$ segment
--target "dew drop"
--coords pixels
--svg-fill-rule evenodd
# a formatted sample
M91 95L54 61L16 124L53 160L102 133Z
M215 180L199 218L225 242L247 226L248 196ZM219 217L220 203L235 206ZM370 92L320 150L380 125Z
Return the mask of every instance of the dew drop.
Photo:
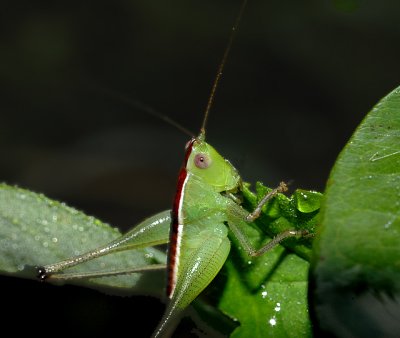
M58 218L57 214L53 214L52 219L55 223L58 219Z
M247 263L249 264L247 265L251 265L252 263L252 261L250 259Z
M269 324L272 326L275 326L276 324L276 319L277 318L273 317L269 320Z
M70 208L67 210L73 215L79 214L78 213L78 211L74 209Z
M385 223L384 228L385 229L389 229L389 228L392 224L394 220L393 218L391 219L387 222Z
M53 243L57 243L58 242L58 238L54 237L53 236L52 241Z
M46 241L41 244L45 247L49 247L47 246L49 245L47 241Z
M278 312L282 309L281 308L279 301L276 305L277 306L273 309Z
M261 294L263 299L267 297L268 293L267 291L265 291L261 292Z

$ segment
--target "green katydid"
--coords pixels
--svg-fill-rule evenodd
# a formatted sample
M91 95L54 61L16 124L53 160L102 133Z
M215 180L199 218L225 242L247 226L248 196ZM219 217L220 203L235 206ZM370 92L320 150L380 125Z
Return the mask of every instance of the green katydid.
M184 161L178 177L177 189L172 210L163 211L145 220L120 238L90 252L39 268L39 278L43 280L48 278L61 279L91 277L99 277L124 273L142 272L147 270L168 269L168 283L167 288L168 304L163 318L154 333L155 337L165 336L172 330L171 322L181 314L210 283L221 269L229 254L231 243L228 237L229 231L236 237L249 256L259 256L272 248L287 237L307 235L307 231L295 230L285 231L260 248L254 248L243 234L242 229L247 226L259 216L263 206L277 194L287 190L286 184L282 183L262 198L253 212L249 212L240 205L240 198L236 197L242 192L242 181L238 172L230 162L222 157L214 148L205 141L205 126L219 80L239 21L247 1L244 1L214 82L199 135L191 138L186 145ZM61 271L73 266L104 255L123 250L131 250L168 243L168 265L159 264L126 271L116 271L82 274L62 274Z

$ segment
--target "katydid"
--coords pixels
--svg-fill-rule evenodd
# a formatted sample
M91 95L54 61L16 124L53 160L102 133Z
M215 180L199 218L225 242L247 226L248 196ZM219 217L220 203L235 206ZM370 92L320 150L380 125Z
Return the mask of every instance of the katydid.
M305 231L292 230L282 233L260 248L254 248L243 234L242 229L247 226L260 215L262 206L277 194L287 190L286 184L282 183L262 198L253 212L249 212L240 205L240 194L242 190L242 180L238 172L232 164L221 156L212 146L205 141L205 126L216 88L240 18L247 1L244 1L214 82L199 135L190 139L186 144L183 164L178 176L177 187L172 209L157 214L145 220L120 238L90 252L39 268L39 275L40 280L94 277L100 277L117 274L141 272L154 269L167 269L168 275L167 291L168 305L159 325L154 333L154 338L168 335L172 329L171 324L195 299L210 283L221 269L229 254L231 243L228 234L230 233L237 238L249 256L259 256L272 248L287 237L305 235ZM159 264L146 267L134 268L130 270L72 274L62 274L62 270L101 256L123 250L131 250L168 243L168 265Z

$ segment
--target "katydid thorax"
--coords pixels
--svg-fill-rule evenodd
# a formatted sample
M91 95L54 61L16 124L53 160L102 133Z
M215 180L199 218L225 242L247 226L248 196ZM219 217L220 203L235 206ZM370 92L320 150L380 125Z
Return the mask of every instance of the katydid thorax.
M244 0L216 76L212 89L199 135L190 139L186 144L183 164L178 175L176 194L173 200L172 210L167 210L148 218L124 235L110 243L81 255L39 268L39 278L43 280L94 277L100 277L117 274L141 272L154 269L167 269L168 279L166 289L168 304L163 317L154 333L154 337L162 337L170 334L173 329L172 324L182 313L211 282L225 263L231 248L230 234L236 237L249 256L258 256L269 250L285 238L305 234L303 231L291 230L282 233L260 248L254 248L243 233L242 229L246 227L259 216L262 206L277 194L287 190L286 184L282 183L262 198L252 213L246 210L240 205L240 196L242 189L242 180L236 168L206 141L206 122L219 80L236 30L247 1ZM73 266L104 255L123 250L131 250L160 244L168 244L168 260L167 265L160 264L120 271L112 271L81 274L63 274L61 271Z

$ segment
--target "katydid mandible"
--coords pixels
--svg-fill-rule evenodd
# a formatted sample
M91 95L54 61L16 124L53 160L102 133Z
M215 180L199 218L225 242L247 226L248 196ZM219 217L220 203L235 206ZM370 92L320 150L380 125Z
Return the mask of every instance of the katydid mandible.
M242 189L242 181L238 172L230 162L222 157L214 148L205 141L205 126L215 93L233 38L247 1L244 0L237 19L232 29L232 33L218 70L212 89L199 135L190 139L186 144L183 164L178 176L177 188L172 209L157 214L145 220L130 231L116 240L92 251L38 269L38 277L42 280L49 279L64 279L93 277L140 272L158 269L167 269L168 273L167 293L168 305L161 321L154 333L154 337L161 337L169 334L172 329L171 322L181 314L210 283L221 269L229 254L231 243L228 237L229 230L237 238L249 256L258 256L272 248L285 238L293 236L306 235L306 231L290 230L277 236L261 248L254 249L241 230L259 216L262 206L277 194L287 190L286 184L282 183L263 198L253 212L249 213L241 206L238 197ZM118 251L138 249L168 243L168 265L158 264L129 270L80 274L63 274L61 271L89 260Z

